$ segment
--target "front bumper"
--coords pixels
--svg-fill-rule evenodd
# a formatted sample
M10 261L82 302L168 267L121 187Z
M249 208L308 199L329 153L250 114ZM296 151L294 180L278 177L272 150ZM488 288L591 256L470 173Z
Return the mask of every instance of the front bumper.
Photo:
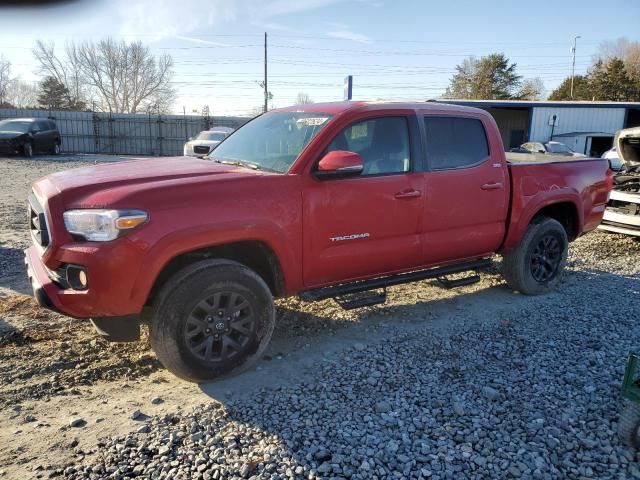
M86 318L86 302L91 302L91 294L87 291L78 291L61 287L52 279L49 271L40 259L37 249L33 246L25 250L25 262L27 269L27 275L36 301L42 307L77 318ZM138 340L140 336L140 315L125 315L123 316L93 317L91 321L97 332L107 340L115 342L129 342ZM80 301L79 305L74 303Z
M640 194L634 193L618 192L614 190L611 192L611 196L603 217L602 222L598 228L602 230L629 235L640 236Z

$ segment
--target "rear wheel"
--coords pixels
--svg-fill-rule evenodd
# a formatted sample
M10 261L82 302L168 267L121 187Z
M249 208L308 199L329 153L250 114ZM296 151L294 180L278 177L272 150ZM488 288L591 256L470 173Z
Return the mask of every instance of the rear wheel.
M151 344L161 363L171 372L184 379L197 382L209 381L234 374L247 368L259 359L269 343L275 325L273 299L268 287L257 274L245 266L228 260L206 260L187 267L178 273L162 288L155 305L151 322Z
M50 151L50 153L54 155L58 155L60 152L60 146L58 142L55 142Z
M530 224L519 245L515 249L504 256L503 269L503 274L508 284L515 290L527 295L536 295L545 293L555 287L559 281L566 262L568 250L568 238L563 226L556 220L546 217L542 217L535 220Z

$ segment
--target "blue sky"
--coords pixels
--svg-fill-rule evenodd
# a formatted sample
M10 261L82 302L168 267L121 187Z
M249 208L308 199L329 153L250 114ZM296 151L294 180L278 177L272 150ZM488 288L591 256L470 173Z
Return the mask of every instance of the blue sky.
M213 114L244 114L262 105L262 93L258 84L263 74L263 31L269 34L269 81L275 107L292 104L298 92L308 93L315 101L339 100L342 96L343 79L348 74L354 74L354 99L425 99L441 96L456 65L467 55L481 56L494 52L503 52L518 65L518 72L525 77L541 77L549 92L571 73L570 47L574 35L579 35L576 64L576 73L585 73L600 42L625 36L631 40L640 40L637 22L640 17L640 2L635 0L583 1L543 1L523 3L511 1L327 0L92 0L65 4L54 8L0 10L0 53L12 62L14 72L29 81L38 78L30 50L38 38L55 42L59 49L68 41L96 40L106 36L144 41L157 53L170 53L175 61L175 84L178 94L175 110L199 110L207 104Z

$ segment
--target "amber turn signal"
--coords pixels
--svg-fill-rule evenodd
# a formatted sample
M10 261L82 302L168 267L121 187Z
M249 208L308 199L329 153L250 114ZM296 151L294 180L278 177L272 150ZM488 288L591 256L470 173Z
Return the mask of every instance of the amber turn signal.
M147 219L147 215L131 215L129 216L124 216L117 219L115 223L116 227L121 230L126 230L134 228L144 223Z

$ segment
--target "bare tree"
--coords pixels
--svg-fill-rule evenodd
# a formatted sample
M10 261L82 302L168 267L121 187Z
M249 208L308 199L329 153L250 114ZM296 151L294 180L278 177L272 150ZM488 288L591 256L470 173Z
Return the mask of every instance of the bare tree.
M640 42L636 41L631 41L625 37L622 37L612 41L604 41L599 45L597 54L593 58L594 65L601 61L606 65L610 59L618 58L624 61L625 69L630 77L636 82L640 82Z
M523 80L522 83L519 96L521 100L541 100L544 98L545 90L544 84L541 78L535 77L536 78L527 79Z
M313 103L313 101L309 94L308 94L304 92L298 92L295 102L295 105L300 105Z
M96 43L86 42L77 47L75 56L82 72L97 91L104 103L114 112L135 113L146 108L150 105L166 105L163 98L174 96L171 82L173 62L171 56L165 54L157 58L139 41L127 44L125 41L117 42L109 38Z
M38 40L34 53L41 66L41 72L55 78L69 90L70 103L77 101L88 101L90 95L94 95L101 110L126 113L134 113L142 111L165 113L170 109L175 96L175 91L171 85L173 61L170 55L155 56L140 41L129 43L122 41L118 42L110 38L98 42L72 43L66 45L64 57L57 57L53 44L47 45Z
M18 108L36 108L38 101L38 87L32 82L28 82L17 78L12 81L9 87L7 96L8 102Z
M12 80L11 75L11 66L10 61L6 60L4 56L0 56L0 105L8 103L7 97Z
M89 87L77 60L77 49L76 45L72 43L66 45L63 57L57 56L55 52L55 45L52 43L45 44L42 40L37 40L36 45L33 51L34 56L40 65L39 72L47 77L52 77L67 88L66 97L68 105L72 108L83 109L90 95Z

